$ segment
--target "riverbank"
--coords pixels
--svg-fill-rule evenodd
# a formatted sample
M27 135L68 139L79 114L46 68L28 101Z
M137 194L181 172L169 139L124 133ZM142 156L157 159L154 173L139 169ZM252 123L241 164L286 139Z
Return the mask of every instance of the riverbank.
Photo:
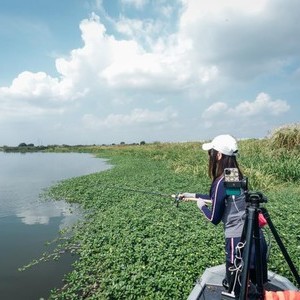
M85 221L74 228L74 234L68 245L81 245L75 250L79 257L74 266L74 271L67 275L65 289L53 291L51 299L186 299L191 290L197 277L208 267L223 263L224 259L222 225L215 227L204 219L197 209L194 203L180 203L178 208L170 197L163 197L145 192L154 192L166 194L189 191L207 192L210 184L207 174L207 154L199 149L200 143L161 144L157 143L141 146L93 147L88 150L103 158L108 158L114 167L107 171L64 181L51 189L51 197L79 203L88 211ZM299 199L299 167L300 157L298 149L282 149L278 151L265 140L248 140L240 142L240 160L243 170L250 180L251 189L262 191L270 199L266 206L279 233L295 265L299 267L299 236L300 228L297 210ZM294 280L274 240L268 269Z

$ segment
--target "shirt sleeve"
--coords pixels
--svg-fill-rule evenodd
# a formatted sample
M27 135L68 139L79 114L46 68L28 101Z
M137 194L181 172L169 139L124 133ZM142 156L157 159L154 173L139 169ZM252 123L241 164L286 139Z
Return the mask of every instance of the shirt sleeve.
M214 181L212 184L211 188L210 195L198 194L196 194L196 198L209 199L213 202L212 203L211 208L207 207L208 206L203 206L201 210L205 217L211 222L216 225L222 220L223 213L225 208L225 203L226 193L224 185L224 177L222 176Z

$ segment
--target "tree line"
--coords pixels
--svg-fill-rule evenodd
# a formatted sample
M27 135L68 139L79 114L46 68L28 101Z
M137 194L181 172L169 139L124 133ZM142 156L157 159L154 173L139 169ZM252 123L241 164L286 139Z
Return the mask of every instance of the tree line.
M37 146L32 143L27 143L23 142L16 146L9 146L3 145L5 146L0 147L0 151L7 152L37 152L42 151L46 152L53 151L64 151L62 150L71 151L80 148L96 147L98 145L92 144L94 145L66 145L68 144L56 145L58 144L43 146L44 145L39 145ZM144 145L147 143L144 141L139 142L141 143L135 143L127 144L124 142L122 142L118 144L113 143L108 145L109 144L103 144L100 146L107 146L138 145Z

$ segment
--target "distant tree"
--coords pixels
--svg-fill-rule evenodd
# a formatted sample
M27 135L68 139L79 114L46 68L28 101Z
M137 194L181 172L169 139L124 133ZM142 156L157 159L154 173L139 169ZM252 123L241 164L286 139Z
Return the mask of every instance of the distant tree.
M27 144L23 142L24 143L21 143L17 146L20 147L27 147Z
M121 142L120 145L125 145L125 142Z
M34 144L32 143L26 145L29 147L34 147Z
M147 143L145 141L141 141L140 144L141 145L145 145Z

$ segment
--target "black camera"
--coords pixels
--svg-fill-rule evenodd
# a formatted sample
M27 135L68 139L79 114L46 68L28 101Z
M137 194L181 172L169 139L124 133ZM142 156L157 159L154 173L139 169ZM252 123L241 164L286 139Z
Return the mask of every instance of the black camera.
M267 197L265 196L260 192L251 192L250 194L249 192L246 198L246 202L248 202L255 205L259 205L259 203L267 203L268 201Z
M224 184L227 196L228 195L240 195L241 193L241 189L245 190L244 191L248 190L248 181L246 177L240 179L239 172L240 171L236 168L225 168L224 171Z

